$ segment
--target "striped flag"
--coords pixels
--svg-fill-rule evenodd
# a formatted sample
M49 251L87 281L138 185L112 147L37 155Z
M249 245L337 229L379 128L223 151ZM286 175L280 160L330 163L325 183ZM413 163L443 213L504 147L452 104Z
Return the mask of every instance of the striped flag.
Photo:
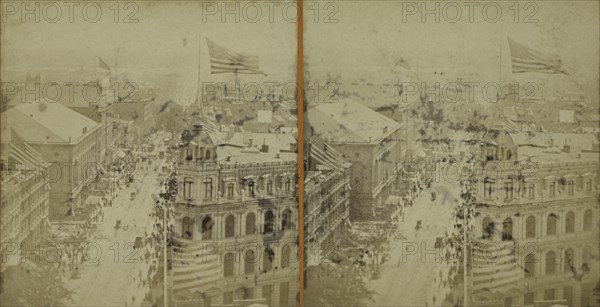
M231 73L240 74L261 74L266 75L259 68L259 62L258 57L255 56L245 55L232 51L217 44L208 39L206 39L208 46L211 65L211 74Z
M473 261L472 272L473 293L475 297L484 298L489 298L499 294L510 293L516 289L520 289L520 283L524 281L525 275L524 269L519 264L516 255L516 243L512 241L492 242L478 241L474 241L472 248L472 257Z
M514 41L510 37L508 39L512 63L512 73L521 73L532 72L554 74L562 73L563 74L568 75L562 68L562 62L560 57L555 55L545 55L525 46Z
M108 64L99 57L98 56L99 62L99 67L104 70L109 71L111 70Z
M173 266L172 281L173 292L175 296L188 292L204 292L216 283L222 280L223 272L220 255L209 250L202 243L178 241L180 247L173 248L171 255L172 265Z
M33 170L45 163L42 157L42 155L25 142L12 128L11 131L11 140L9 150L9 159L13 161L19 165L27 170Z

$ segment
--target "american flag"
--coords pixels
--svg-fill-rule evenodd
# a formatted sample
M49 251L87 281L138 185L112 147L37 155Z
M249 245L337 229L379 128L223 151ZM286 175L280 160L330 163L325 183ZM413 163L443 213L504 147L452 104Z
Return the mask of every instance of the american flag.
M199 243L185 242L179 242L181 246L173 249L172 253L173 273L172 282L174 295L182 294L188 292L203 292L222 279L223 273L220 263L220 255L211 253Z
M473 264L472 271L473 295L479 299L493 297L498 294L510 293L516 289L520 289L520 284L524 281L525 275L524 269L518 262L516 255L516 244L512 241L493 242L493 244L485 244L491 242L479 241L473 241L472 254Z
M521 73L532 72L554 74L562 73L568 75L562 68L562 62L560 57L555 55L545 55L514 41L510 37L508 39L512 63L512 73Z
M208 39L206 39L209 51L211 66L211 74L231 73L240 74L261 74L265 75L259 68L259 61L257 56L245 55L232 51L217 44Z
M41 154L39 153L29 145L11 128L11 139L9 155L9 159L13 161L23 168L27 170L32 170L41 165L39 164L45 163L43 159Z

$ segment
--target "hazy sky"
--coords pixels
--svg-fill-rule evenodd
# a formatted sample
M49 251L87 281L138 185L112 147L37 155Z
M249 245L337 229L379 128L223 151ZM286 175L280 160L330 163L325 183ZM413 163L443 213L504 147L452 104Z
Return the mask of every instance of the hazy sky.
M296 24L284 21L280 12L272 24L265 14L255 23L247 22L242 16L237 24L233 15L227 17L230 22L222 22L219 14L222 7L217 7L217 15L208 15L203 22L203 13L208 11L198 2L147 1L138 3L137 23L115 23L113 19L115 14L109 7L114 2L97 2L103 4L101 21L94 23L85 22L81 16L81 8L75 8L74 23L68 21L68 7L63 6L63 17L56 23L48 23L42 19L40 23L32 22L33 18L24 23L20 22L20 16L8 16L8 22L2 25L2 64L6 67L75 67L94 68L98 66L97 56L102 57L112 68L117 54L119 68L151 70L166 68L184 73L197 74L200 34L203 38L201 53L203 69L203 75L209 76L208 50L204 38L208 37L216 43L235 51L246 54L259 56L261 67L273 80L288 79L295 79L296 55ZM119 20L124 20L133 9L126 10L122 2L120 9ZM262 6L263 13L267 12L267 7ZM245 4L241 2L240 13ZM224 2L213 2L222 6Z
M455 9L447 7L447 20L440 14L440 22L436 24L434 15L428 15L426 21L422 23L420 7L416 15L407 15L403 21L403 11L407 4L400 1L337 1L336 5L338 10L334 15L338 23L323 23L323 16L316 23L312 18L314 9L304 14L310 22L305 22L305 53L311 70L371 70L376 77L390 73L390 60L402 56L415 71L418 67L421 71L475 72L487 78L499 78L499 56L502 51L502 78L510 78L510 55L506 37L510 36L514 40L543 53L560 55L564 65L574 77L598 85L599 49L599 10L597 1L541 1L530 7L525 7L525 3L520 1L518 23L515 22L515 1L496 1L502 11L501 19L495 23L484 21L482 8L488 1L478 2L479 6L474 8L473 23L469 22L469 8L461 2L453 2L461 8L462 16L455 24L447 21L455 16ZM493 8L489 8L486 17L494 18ZM539 74L523 74L529 78L544 77ZM426 0L428 9L434 9L434 4ZM523 23L529 14L533 23ZM446 2L440 1L440 13ZM307 2L306 5L314 7L315 3ZM418 6L425 1L414 1ZM320 7L323 15L324 8L322 3Z

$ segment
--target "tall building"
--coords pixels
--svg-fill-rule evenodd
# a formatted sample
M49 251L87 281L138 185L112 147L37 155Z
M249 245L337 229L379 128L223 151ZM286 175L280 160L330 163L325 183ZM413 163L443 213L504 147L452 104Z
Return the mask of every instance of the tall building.
M537 305L547 302L572 306L594 306L593 289L600 278L599 245L600 230L599 226L600 208L598 182L600 153L586 150L593 145L581 142L580 135L574 134L569 136L548 134L492 132L481 147L481 162L477 167L474 189L476 197L476 219L473 230L475 246L488 246L474 253L473 274L471 279L474 301L503 300L505 305Z
M57 220L70 215L78 215L79 209L86 210L86 208L77 208L89 194L91 185L101 171L102 134L101 125L86 117L58 103L38 102L40 103L26 103L20 104L2 113L2 121L8 122L7 127L14 130L33 148L40 153L44 161L49 162L48 175L50 179L50 220Z
M3 249L12 244L11 249L19 246L18 250L33 250L35 242L46 232L48 224L49 192L49 178L46 174L49 164L44 162L40 154L30 146L15 132L3 127L2 132L1 154L2 160L2 185L0 219L0 235ZM10 262L5 259L4 250L1 250L3 270Z
M330 144L341 154L343 159L351 163L350 218L354 221L365 221L377 219L377 209L383 206L393 188L399 165L402 160L403 154L401 150L402 139L404 135L401 124L376 112L361 104L348 100L344 100L337 103L331 103L321 104L307 111L306 120L307 136L316 135L322 138L326 143Z
M175 214L171 278L173 299L177 305L203 306L218 305L246 306L251 303L258 303L270 306L297 306L299 273L298 254L297 167L297 141L293 136L285 134L241 133L220 133L196 123L190 133L184 135L185 146L181 148L177 168L178 192L174 207Z

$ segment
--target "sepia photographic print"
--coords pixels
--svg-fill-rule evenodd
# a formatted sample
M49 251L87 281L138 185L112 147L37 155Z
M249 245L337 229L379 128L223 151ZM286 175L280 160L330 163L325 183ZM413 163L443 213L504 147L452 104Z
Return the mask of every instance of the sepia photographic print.
M407 306L488 306L577 307L600 306L600 5L599 1L417 1L379 0L173 1L0 1L0 137L1 175L0 240L0 306L189 306L258 307L281 306Z

